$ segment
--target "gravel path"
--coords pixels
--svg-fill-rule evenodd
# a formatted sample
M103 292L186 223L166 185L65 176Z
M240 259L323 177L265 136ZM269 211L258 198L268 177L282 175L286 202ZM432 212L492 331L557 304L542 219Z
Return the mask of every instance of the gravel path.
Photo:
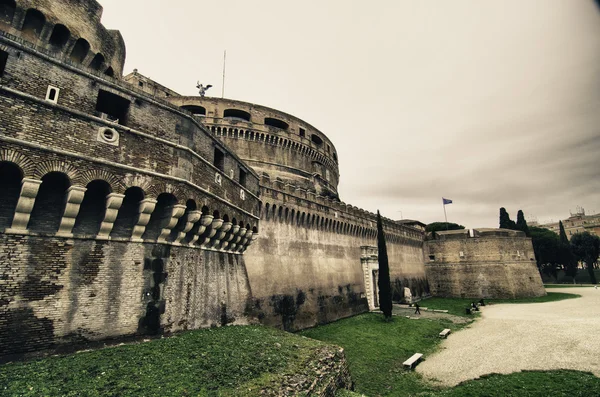
M553 302L530 304L502 304L482 307L482 317L467 329L452 334L441 345L442 350L429 357L415 369L427 378L444 386L453 386L463 381L480 377L481 375L493 373L509 373L526 370L571 369L589 371L600 377L600 289L588 288L561 288L547 291L581 294L582 298Z

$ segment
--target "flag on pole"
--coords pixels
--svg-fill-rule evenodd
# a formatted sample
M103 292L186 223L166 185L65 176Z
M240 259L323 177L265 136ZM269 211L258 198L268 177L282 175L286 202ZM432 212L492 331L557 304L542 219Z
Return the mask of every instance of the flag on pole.
M443 198L443 205L451 204L454 202L450 199Z

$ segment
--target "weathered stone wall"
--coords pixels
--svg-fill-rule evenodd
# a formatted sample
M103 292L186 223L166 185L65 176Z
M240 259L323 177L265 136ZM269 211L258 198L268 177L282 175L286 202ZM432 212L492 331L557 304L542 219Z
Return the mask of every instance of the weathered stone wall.
M368 310L366 283L372 283L377 281L366 279L361 261L361 246L376 245L376 216L338 202L308 198L290 185L285 192L272 185L262 188L263 206L261 213L261 232L256 242L246 251L245 256L254 302L253 312L266 324L294 330L332 321ZM417 230L386 220L385 225L390 266L390 274L394 284L394 298L399 301L404 300L404 287L409 287L415 297L429 295L422 258L423 234Z
M445 297L494 298L514 298L544 296L545 292L536 264L531 240L521 232L498 229L478 229L471 232L467 230L437 233L437 238L426 241L425 255L430 259L426 263L427 275L433 296Z
M169 245L0 234L0 355L9 355L49 348L66 343L98 340L128 335L178 331L235 322L244 324L246 304L250 291L242 257L237 255Z

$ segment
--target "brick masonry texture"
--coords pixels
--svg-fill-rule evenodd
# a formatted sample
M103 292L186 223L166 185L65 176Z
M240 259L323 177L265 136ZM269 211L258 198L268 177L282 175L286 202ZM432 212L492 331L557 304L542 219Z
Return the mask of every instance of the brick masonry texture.
M126 48L119 32L105 29L100 21L103 8L94 0L19 0L0 4L0 235L0 358L82 342L121 338L132 335L165 334L192 329L257 321L294 331L366 311L374 304L376 255L362 256L376 245L376 215L340 201L337 190L339 178L337 149L323 133L300 118L262 106L228 99L183 97L136 72L122 77ZM506 293L516 296L539 294L534 265L512 261L507 257L473 258L458 271L454 262L424 265L427 250L455 251L457 247L431 241L424 252L425 233L420 223L407 224L384 218L394 299L399 301L419 299L434 294ZM532 253L529 239L503 239L488 247L481 238L479 246L463 248L467 252L490 252L520 249ZM318 394L331 395L336 387L350 384L345 361L334 355L335 379Z

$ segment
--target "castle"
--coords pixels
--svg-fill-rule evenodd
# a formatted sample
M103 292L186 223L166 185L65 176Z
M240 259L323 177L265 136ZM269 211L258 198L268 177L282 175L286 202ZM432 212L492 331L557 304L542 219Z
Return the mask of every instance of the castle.
M377 307L376 215L340 201L337 191L339 179L337 149L321 131L295 116L258 105L227 99L182 96L136 72L124 77L125 44L119 32L107 29L100 23L102 8L95 0L0 0L0 261L0 355L19 354L70 343L152 333L165 333L228 324L242 324L255 317L265 324L296 330L363 312ZM424 264L425 231L422 223L384 220L394 300L413 300L430 295L430 273Z

